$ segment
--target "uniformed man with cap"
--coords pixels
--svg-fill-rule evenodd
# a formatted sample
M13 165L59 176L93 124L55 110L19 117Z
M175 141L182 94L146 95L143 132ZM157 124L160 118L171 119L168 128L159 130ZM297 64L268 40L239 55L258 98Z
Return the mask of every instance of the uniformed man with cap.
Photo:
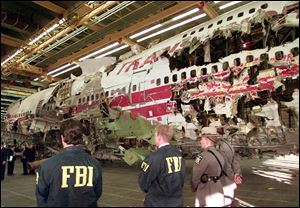
M225 197L225 206L232 206L234 201L234 191L237 187L237 184L241 184L242 182L241 170L239 162L236 157L235 154L234 148L230 145L230 143L223 138L220 137L220 139L217 143L216 147L224 157L226 161L225 164L224 170L225 170L227 176L221 178L221 182L223 186L223 189Z
M63 122L60 129L61 131L61 140L64 150L58 154L48 159L39 167L36 178L36 197L38 206L57 207L96 207L98 206L97 202L102 193L102 170L99 161L91 157L80 145L83 139L83 127L80 121L74 119L70 119Z
M182 207L183 205L182 191L183 191L185 172L185 163L180 152L178 151L171 145L169 143L172 137L173 133L172 127L165 125L160 125L156 127L155 138L155 144L158 148L158 150L150 155L145 159L141 165L142 170L139 176L139 185L142 191L144 191L146 194L144 202L145 207Z
M199 143L203 149L203 152L197 156L193 167L191 181L191 188L193 192L196 192L195 207L220 207L224 206L224 199L223 188L220 179L224 174L223 168L225 163L225 159L221 154L215 147L215 143L218 139L218 135L216 129L213 127L202 127Z

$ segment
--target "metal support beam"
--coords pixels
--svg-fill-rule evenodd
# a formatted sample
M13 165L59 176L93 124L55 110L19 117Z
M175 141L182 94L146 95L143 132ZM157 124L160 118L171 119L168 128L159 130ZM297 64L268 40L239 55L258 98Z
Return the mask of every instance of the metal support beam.
M28 96L26 95L27 96L23 95L17 95L9 93L8 93L1 91L1 95L10 97L23 98Z
M14 100L3 98L1 98L1 101L4 101L13 103L14 102L18 100Z
M218 12L209 5L204 1L201 1L197 3L197 6L200 10L205 12L211 19L215 18L219 15Z
M91 18L98 14L99 13L111 7L117 3L117 1L109 1L104 4L90 12L90 13L79 20L73 21L73 24L58 33L46 41L44 43L33 49L17 61L19 63L28 57L42 49L47 46L54 41L55 41L65 35L69 32L83 24Z
M20 64L15 64L15 65L8 68L5 68L4 71L5 72L9 71L10 72L16 73L21 72L23 72L31 74L36 74L40 75L44 74L43 69L29 64L19 63Z
M144 20L137 23L121 31L108 35L101 40L77 52L63 58L56 62L56 63L49 65L48 70L49 71L53 70L58 67L62 65L70 62L75 60L96 50L114 41L116 41L132 33L140 30L144 28L148 25L158 22L162 19L168 17L181 11L191 7L197 4L197 1L182 1L176 5L165 10Z
M38 91L35 89L27 88L13 85L7 84L5 84L1 83L1 90L4 89L14 90L23 92L34 93Z
M16 32L21 33L26 35L30 35L32 34L28 31L15 27L6 23L1 23L1 27L7 28Z
M129 39L125 37L123 37L120 39L120 43L121 42L130 46L137 45L138 45L138 48L139 46L141 50L145 50L145 47L142 46L136 43L136 42Z
M1 44L3 44L14 47L16 48L22 46L20 45L24 44L24 41L21 40L7 35L1 33Z
M55 13L59 14L63 14L66 10L63 8L49 1L31 1L45 8L54 12Z
M24 97L29 96L33 93L28 93L22 92L11 90L1 90L1 94L5 93L3 94L10 94L15 95L26 96Z

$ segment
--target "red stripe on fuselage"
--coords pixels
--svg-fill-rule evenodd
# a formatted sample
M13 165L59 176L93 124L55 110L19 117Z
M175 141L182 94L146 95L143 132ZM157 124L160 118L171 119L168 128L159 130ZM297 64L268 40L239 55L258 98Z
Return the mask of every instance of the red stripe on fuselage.
M159 104L155 104L150 106L147 106L139 108L131 109L131 113L132 117L143 116L147 118L147 119L150 118L160 116L162 116L170 113L171 112L167 112L167 103L163 103ZM151 110L152 114L151 116L150 112Z

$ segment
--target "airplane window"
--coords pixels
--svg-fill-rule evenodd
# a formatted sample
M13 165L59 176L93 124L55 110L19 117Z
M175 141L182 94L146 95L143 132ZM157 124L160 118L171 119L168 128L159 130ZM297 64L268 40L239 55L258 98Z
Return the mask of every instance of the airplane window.
M294 57L298 55L299 55L299 47L295 47L291 49L290 52L293 56Z
M222 23L222 20L220 20L217 22L217 26L218 25Z
M182 72L181 75L181 79L183 79L181 80L186 79L186 72Z
M81 98L79 98L78 103L79 105L81 102Z
M246 62L249 63L253 61L254 59L253 55L249 55L247 56L246 57Z
M207 68L202 68L201 71L201 75L206 75L207 73Z
M85 103L85 97L83 97L82 102Z
M269 59L269 57L267 53L264 53L260 55L260 61L268 61Z
M234 58L234 65L236 66L240 66L241 63L240 58L236 58L235 60Z
M211 24L207 27L210 28L214 25L212 24Z
M187 34L186 34L182 36L184 37L183 38L187 37Z
M122 90L123 93L126 93L126 87L123 87Z
M109 95L109 91L106 91L105 94L106 97L110 96Z
M165 77L164 78L164 84L168 84L169 82L169 77L167 76Z
M212 74L217 73L218 72L218 68L217 65L213 65L215 66L212 66Z
M135 92L137 88L137 86L135 85L133 85L132 91Z
M192 35L196 32L194 31L193 31L189 34Z
M90 96L87 96L87 102L89 102L90 98Z
M161 83L161 79L160 78L156 80L156 84L158 87Z
M249 14L250 14L254 12L255 12L255 8L253 8L249 10Z
M277 51L276 50L275 55L276 60L280 60L283 59L284 54L283 51Z
M241 17L245 14L242 12L238 14L238 17Z
M99 94L96 94L96 100L100 99L99 98ZM102 94L103 94L103 93L102 92Z
M104 96L104 92L101 92L100 96L103 97Z
M227 21L229 21L233 19L233 16L229 16L227 19Z
M94 99L94 95L95 94L91 95L91 101L95 100Z
M177 74L174 74L172 78L172 81L175 82L177 81Z
M262 7L260 8L264 9L268 8L268 4L264 4L260 6Z
M203 27L199 29L198 32L199 32L203 31L204 27Z
M196 70L192 70L190 73L191 78L192 77L196 77Z
M229 67L229 63L227 61L222 64L222 68L223 70L227 70Z

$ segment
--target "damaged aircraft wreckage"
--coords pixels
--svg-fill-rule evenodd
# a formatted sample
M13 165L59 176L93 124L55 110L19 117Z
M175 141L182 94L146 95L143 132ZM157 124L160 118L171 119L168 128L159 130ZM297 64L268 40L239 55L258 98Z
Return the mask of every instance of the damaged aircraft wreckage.
M6 117L6 130L29 135L40 145L37 150L57 150L59 146L59 127L62 120L79 117L86 128L85 146L96 158L113 160L122 158L130 165L143 159L154 147L154 127L160 123L171 125L176 129L173 143L188 156L193 157L197 150L196 138L203 126L217 127L219 131L235 148L238 154L244 157L249 157L271 151L274 155L280 153L280 149L288 146L287 137L298 140L299 117L299 2L291 1L265 2L261 1L249 3L155 45L144 51L134 54L130 57L122 56L114 63L102 67L91 65L94 73L86 74L85 69L92 60L85 60L80 65L84 75L63 80L53 84L50 88L41 91L10 105ZM293 147L287 147L289 153L299 151Z

